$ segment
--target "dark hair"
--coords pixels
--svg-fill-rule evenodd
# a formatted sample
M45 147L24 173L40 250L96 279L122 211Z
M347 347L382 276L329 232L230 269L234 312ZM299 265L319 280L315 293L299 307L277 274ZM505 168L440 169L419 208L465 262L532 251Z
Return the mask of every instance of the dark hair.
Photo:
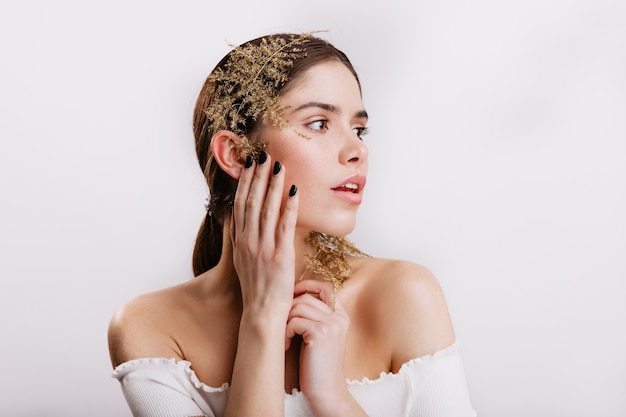
M192 260L194 276L200 275L217 264L221 256L223 240L223 226L226 216L230 215L230 209L238 182L221 169L215 160L211 151L210 142L217 130L207 115L207 111L221 96L213 94L220 79L208 76L197 99L193 119L193 129L198 160L208 184L210 197L207 213L197 236ZM317 37L309 36L306 42L289 47L297 54L287 72L286 81L277 86L277 91L284 93L301 74L316 65L324 62L335 61L343 63L352 73L360 86L358 75L346 55L328 42ZM241 46L258 45L267 40L281 38L288 41L299 35L287 34L275 34L258 38L245 43ZM257 121L256 117L248 116L239 112L239 116L245 118L245 122L238 126L244 126L244 133L252 132ZM220 61L212 72L226 71L232 51ZM227 125L231 125L231 120L226 120Z

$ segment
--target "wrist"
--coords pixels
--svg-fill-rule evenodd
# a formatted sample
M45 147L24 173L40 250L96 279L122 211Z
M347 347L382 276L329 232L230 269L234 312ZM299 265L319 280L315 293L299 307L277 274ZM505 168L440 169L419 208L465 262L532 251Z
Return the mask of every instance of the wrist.
M275 332L279 332L284 337L289 310L285 309L283 312L279 309L262 309L250 307L244 307L242 313L239 326L240 332L244 331L253 334L257 334L261 335Z
M292 307L293 299L293 289L289 290L285 290L283 294L267 294L267 293L254 296L249 295L242 291L242 304L243 314L248 313L252 316L261 316L265 317L270 316L276 316L287 317Z
M364 412L358 403L344 385L341 389L336 390L332 390L332 395L329 396L328 392L324 395L315 395L311 396L305 395L316 416L320 417L351 416L366 416Z

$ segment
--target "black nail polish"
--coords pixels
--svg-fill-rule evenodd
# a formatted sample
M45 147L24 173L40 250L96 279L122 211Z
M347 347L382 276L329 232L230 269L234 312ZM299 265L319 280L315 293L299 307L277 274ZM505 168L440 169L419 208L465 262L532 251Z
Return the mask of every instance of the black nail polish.
M259 163L260 165L264 164L267 160L268 156L268 153L265 151L261 151L259 155Z
M279 161L276 161L274 164L273 170L273 174L276 175L280 172L282 165Z
M253 158L249 155L246 157L245 164L245 168L249 168L251 167L253 162Z
M296 185L292 185L289 191L289 196L291 197L295 196L295 195L297 191L297 187Z

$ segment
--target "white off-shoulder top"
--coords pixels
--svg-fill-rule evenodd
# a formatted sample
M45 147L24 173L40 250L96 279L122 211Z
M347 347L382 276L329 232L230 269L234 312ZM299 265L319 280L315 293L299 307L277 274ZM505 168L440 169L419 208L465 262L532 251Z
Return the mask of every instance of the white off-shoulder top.
M346 380L347 388L369 417L475 417L476 413L470 403L462 362L456 341L453 345L434 354L414 359L403 364L397 373L383 373L376 379ZM123 363L114 370L112 376L120 381L123 392L134 417L187 417L194 416L221 417L224 413L229 392L229 384L225 383L220 387L210 387L199 380L188 361L160 358L142 358ZM300 391L294 390L292 394L285 394L285 417L314 417L305 397Z

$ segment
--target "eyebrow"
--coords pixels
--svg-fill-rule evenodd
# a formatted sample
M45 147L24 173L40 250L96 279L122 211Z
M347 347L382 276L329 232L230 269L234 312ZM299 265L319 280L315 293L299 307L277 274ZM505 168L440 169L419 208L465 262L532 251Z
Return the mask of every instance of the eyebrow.
M336 106L331 104L320 102L308 102L294 109L294 113L308 108L314 107L323 109L332 113L341 113L340 109ZM368 113L364 110L360 110L355 113L354 118L363 118L368 119Z

